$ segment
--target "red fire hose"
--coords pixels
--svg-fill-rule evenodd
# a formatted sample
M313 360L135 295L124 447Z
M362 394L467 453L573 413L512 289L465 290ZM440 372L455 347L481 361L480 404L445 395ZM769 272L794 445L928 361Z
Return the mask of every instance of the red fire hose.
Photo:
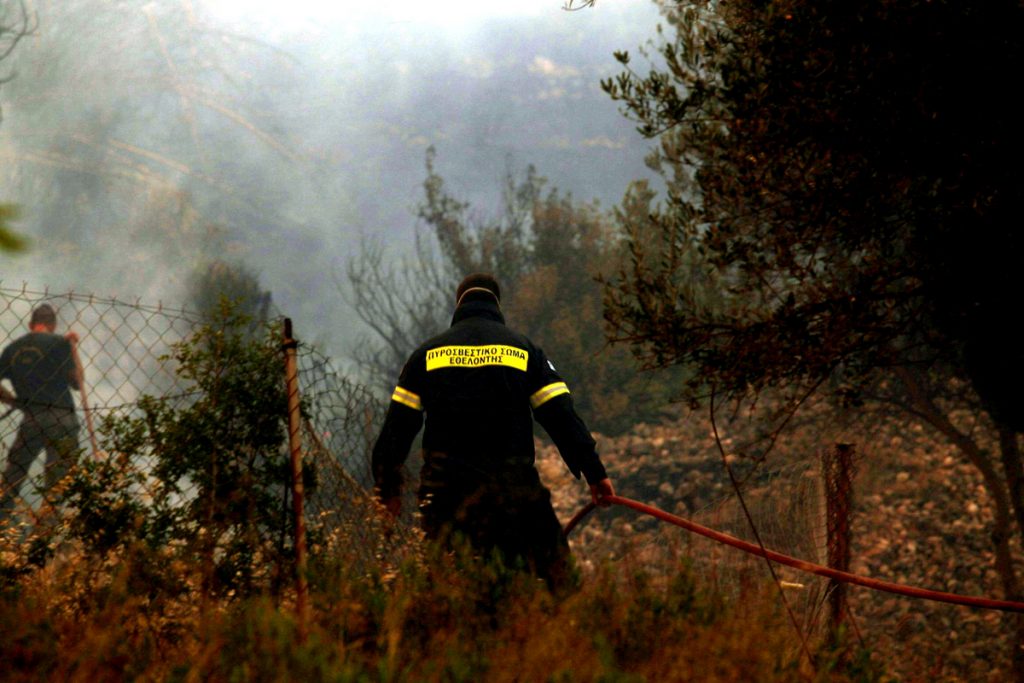
M627 498L615 495L603 499L615 505L626 507L718 542L796 569L846 583L863 586L872 589L916 598L962 605L970 607L1024 613L1024 602L991 599L931 590L865 577L808 562L772 551L703 526L643 503ZM567 536L597 505L591 502L578 512L565 526L564 532Z

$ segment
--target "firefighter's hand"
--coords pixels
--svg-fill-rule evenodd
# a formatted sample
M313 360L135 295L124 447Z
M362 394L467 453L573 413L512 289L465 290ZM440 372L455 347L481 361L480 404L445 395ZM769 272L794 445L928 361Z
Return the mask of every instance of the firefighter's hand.
M67 331L64 336L70 343L76 345L79 341L79 335L74 331Z
M615 492L610 478L605 478L595 484L590 484L590 489L593 502L600 507L610 507L611 503L605 498L608 496L614 496Z

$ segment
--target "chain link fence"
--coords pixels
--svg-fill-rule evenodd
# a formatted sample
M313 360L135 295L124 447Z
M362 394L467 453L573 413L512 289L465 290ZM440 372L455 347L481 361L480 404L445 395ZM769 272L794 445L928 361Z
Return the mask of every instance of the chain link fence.
M79 426L68 451L115 463L119 469L109 484L129 488L140 505L155 505L159 483L151 474L159 462L145 453L127 461L105 451L111 441L105 432L110 422L144 415L144 397L155 397L177 410L197 401L196 383L182 380L174 360L174 348L197 334L207 321L197 313L169 307L78 294L7 288L0 283L0 335L4 349L26 334L33 309L48 303L57 311L57 335L75 332L84 381L79 391L73 393ZM305 521L312 558L328 555L359 571L391 566L417 551L420 532L409 518L397 526L381 513L372 495L371 450L387 405L384 399L337 371L329 358L313 347L299 343L297 354L299 393L303 402L301 437L304 460ZM822 490L822 472L830 470L832 460L814 458L791 464L752 487L750 495L758 528L768 546L817 561L831 560L836 531L822 522L845 524L848 509L823 511L824 499L837 498L836 492ZM4 406L0 427L0 462L3 472L0 493L9 504L0 521L0 551L23 552L26 535L55 513L59 492L55 482L63 472L60 449L46 449L46 433L28 439L25 432L35 429L23 408ZM267 533L267 556L285 557L292 541L291 492L283 477L277 489L272 533ZM654 480L645 498L658 503L658 487L672 481L690 481L703 495L721 485L700 478L698 466L694 464L686 476L650 465L645 470ZM749 525L733 505L713 505L714 525L744 538ZM183 505L196 498L199 485L182 476L176 501ZM274 371L284 385L284 353ZM635 480L628 488L644 494L645 486ZM630 528L641 532L645 520L632 520ZM566 518L576 511L574 502L560 512ZM700 509L681 511L701 517Z
M78 294L5 287L0 282L0 336L6 349L28 333L32 311L47 303L56 311L56 335L74 332L83 381L79 390L71 392L75 402L70 427L62 430L38 416L54 407L21 395L5 404L0 422L0 461L3 473L0 488L5 507L0 513L0 550L7 559L24 552L37 528L60 528L66 514L84 514L61 505L61 480L70 461L101 462L108 467L108 487L130 491L131 506L166 504L166 479L153 476L159 462L155 454L135 454L130 460L110 451L110 425L146 415L146 400L157 399L170 409L187 408L197 400L196 382L183 380L174 361L174 350L210 322L198 314L180 309ZM366 388L337 373L329 359L314 348L300 343L298 350L299 391L304 405L301 430L304 461L305 519L313 552L331 548L331 556L358 570L379 567L414 552L419 533L408 524L391 525L373 500L370 452L387 404ZM291 544L290 489L283 478L277 490L281 509L273 528L262 528L267 543L285 551ZM185 505L200 494L199 477L175 479L177 505ZM70 371L66 363L55 368L43 364L32 366L44 374ZM14 371L0 369L8 375L3 384L8 398L18 393L10 379ZM8 353L8 364L29 361L28 356ZM110 499L110 506L125 505L125 498ZM280 380L284 385L284 357L281 353ZM197 526L191 532L200 537L206 532Z
M303 421L302 440L306 455L306 468L313 485L306 494L308 524L313 532L314 552L319 544L328 544L332 556L351 566L367 568L392 566L413 553L421 537L417 527L408 523L393 524L389 515L381 513L372 494L373 483L371 457L374 440L380 429L387 406L385 401L366 388L336 372L329 359L314 348L300 345L298 359L299 390L307 405L307 414Z

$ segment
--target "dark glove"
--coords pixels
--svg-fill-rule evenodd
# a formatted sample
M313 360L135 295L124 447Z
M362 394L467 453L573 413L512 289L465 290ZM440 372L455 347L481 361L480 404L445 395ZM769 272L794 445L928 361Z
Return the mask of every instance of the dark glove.
M614 488L610 479L606 477L594 484L590 484L590 488L593 502L600 507L608 507L612 504L606 500L606 496L615 496Z

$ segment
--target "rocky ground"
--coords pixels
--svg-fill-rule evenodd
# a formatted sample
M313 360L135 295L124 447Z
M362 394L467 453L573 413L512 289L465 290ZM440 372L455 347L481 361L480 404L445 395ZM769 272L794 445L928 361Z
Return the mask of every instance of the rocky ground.
M852 524L852 572L934 590L1002 598L990 543L992 513L978 473L955 450L918 429L882 427L854 431L857 451ZM745 479L744 496L765 546L809 561L825 563L826 534L819 458L822 449L831 447L833 435L819 439L805 436L784 437L763 462L755 463L729 451L731 443L727 438L720 451L709 426L691 418L668 426L639 425L630 435L598 439L602 456L619 493L748 540L754 539L723 464L723 449L738 478ZM1000 613L929 602L850 587L851 631L906 681L1004 681L1012 622ZM593 513L569 537L583 566L606 561L647 563L686 561L725 586L746 571L769 575L763 560L741 559L739 551L694 538L687 532L619 508ZM571 478L553 446L538 444L538 465L562 521L567 521L588 501L587 487ZM780 577L789 584L786 598L797 607L808 631L820 632L826 612L823 608L824 580L781 568Z

